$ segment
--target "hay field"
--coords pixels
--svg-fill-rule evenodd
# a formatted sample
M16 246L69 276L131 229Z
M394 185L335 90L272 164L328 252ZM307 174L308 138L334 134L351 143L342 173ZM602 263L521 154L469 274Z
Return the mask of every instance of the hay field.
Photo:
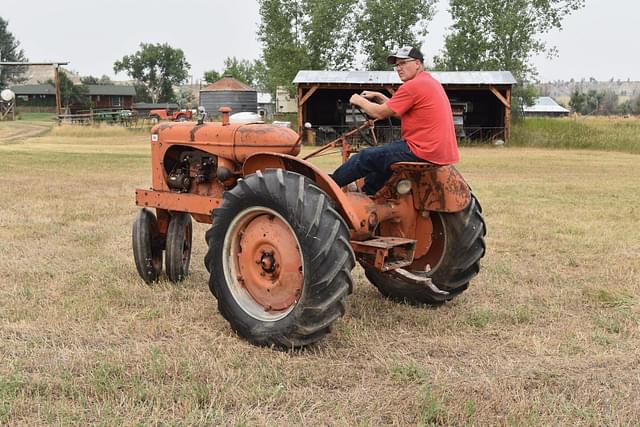
M480 274L462 296L437 309L403 305L384 300L356 267L356 285L345 315L327 338L308 350L288 353L253 347L233 335L209 292L203 260L205 225L195 225L191 277L179 284L145 285L137 275L130 248L131 225L135 215L134 188L150 186L150 163L147 136L124 130L57 128L45 136L0 144L0 349L0 425L331 425L637 425L640 421L640 176L639 155L614 152L520 148L464 147L460 168L482 203L488 228L487 247Z

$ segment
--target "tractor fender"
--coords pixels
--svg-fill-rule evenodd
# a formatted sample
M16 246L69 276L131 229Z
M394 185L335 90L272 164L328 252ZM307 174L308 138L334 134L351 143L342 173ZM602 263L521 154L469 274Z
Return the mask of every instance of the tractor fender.
M471 192L469 186L459 171L452 165L439 166L427 163L401 162L392 164L391 168L394 174L388 185L392 187L401 180L408 179L412 181L414 187L413 196L415 209L419 211L434 211L451 213L463 211L471 201Z
M345 194L342 190L329 175L311 163L300 158L285 154L271 153L255 153L246 159L243 165L242 171L244 176L254 173L259 170L263 171L269 169L282 169L300 174L310 179L330 197L335 201L337 209L343 217L351 229L358 231L366 227L366 224L361 219Z

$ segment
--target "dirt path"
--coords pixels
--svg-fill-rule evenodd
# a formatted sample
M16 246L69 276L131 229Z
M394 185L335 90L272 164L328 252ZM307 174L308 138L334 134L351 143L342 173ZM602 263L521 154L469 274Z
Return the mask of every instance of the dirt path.
M0 144L42 135L48 132L53 125L52 123L42 122L20 122L15 121L11 122L0 122Z

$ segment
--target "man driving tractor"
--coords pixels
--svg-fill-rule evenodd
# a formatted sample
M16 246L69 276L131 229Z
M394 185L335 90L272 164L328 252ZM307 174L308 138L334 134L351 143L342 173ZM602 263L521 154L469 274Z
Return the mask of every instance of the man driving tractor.
M151 131L152 187L136 189L136 204L141 208L132 226L132 248L137 271L147 284L160 280L164 262L166 278L177 283L189 274L193 235L192 220L212 225L205 235L208 247L204 262L209 274L209 289L218 302L218 310L237 334L258 345L297 348L314 343L331 331L331 325L345 313L346 299L355 286L351 270L360 262L367 280L387 298L421 304L443 304L465 291L480 269L480 259L484 256L486 228L480 204L461 174L451 164L459 159L449 103L441 85L424 71L421 52L406 46L388 58L404 83L391 99L374 92L353 96L350 101L375 118L395 116L402 118L402 141L365 150L347 160L351 150L347 137L373 125L370 120L303 158L299 157L301 136L289 128L263 123L231 123L228 106L221 108L221 122L190 122L157 124ZM330 176L307 159L339 147L346 163ZM342 192L340 186L365 176L365 193L358 192Z
M385 119L393 116L401 119L402 139L382 146L368 148L351 157L331 175L338 185L342 187L360 178L365 177L363 191L369 195L374 195L384 184L392 174L390 167L395 162L426 162L438 165L448 165L456 163L459 159L459 155L450 103L442 85L424 69L423 55L417 48L406 46L399 49L387 58L387 62L393 65L403 83L395 94L390 98L379 92L367 91L352 95L350 102L375 119Z

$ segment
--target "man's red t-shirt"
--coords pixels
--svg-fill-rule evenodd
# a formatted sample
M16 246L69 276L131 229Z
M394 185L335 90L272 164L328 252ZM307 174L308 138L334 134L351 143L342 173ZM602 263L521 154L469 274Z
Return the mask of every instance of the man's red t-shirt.
M412 152L421 159L440 165L455 164L459 159L459 155L451 107L447 96L441 84L427 72L423 71L418 73L414 78L405 82L386 104L393 112L401 118L402 137L407 143Z

